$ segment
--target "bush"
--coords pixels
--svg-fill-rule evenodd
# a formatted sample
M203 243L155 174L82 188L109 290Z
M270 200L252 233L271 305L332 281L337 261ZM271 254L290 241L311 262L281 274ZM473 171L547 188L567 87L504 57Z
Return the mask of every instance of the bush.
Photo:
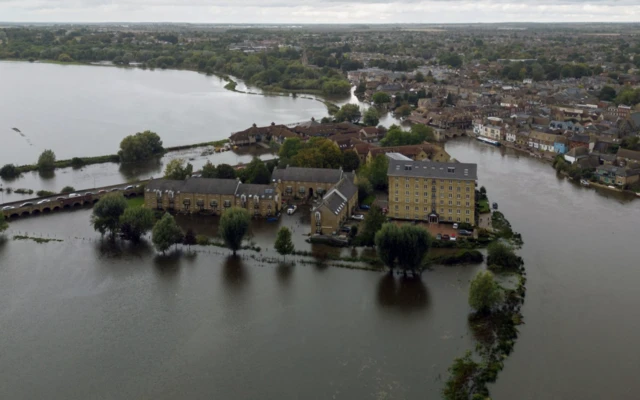
M494 242L488 246L488 250L487 263L492 271L512 270L518 270L523 264L523 259L515 254L512 248L500 242Z
M14 178L20 175L20 173L17 167L13 164L5 164L0 170L0 177L7 179Z
M76 157L75 157L71 159L71 166L74 168L79 168L83 166L84 166L85 163L84 163L83 159Z
M36 195L39 197L47 197L55 195L57 193L45 190L40 190L36 192Z
M446 255L433 258L431 261L436 264L448 265L480 263L484 261L484 256L479 251L475 250L462 250L452 255Z
M60 193L66 194L67 193L71 193L75 191L75 188L71 186L65 186L61 191Z

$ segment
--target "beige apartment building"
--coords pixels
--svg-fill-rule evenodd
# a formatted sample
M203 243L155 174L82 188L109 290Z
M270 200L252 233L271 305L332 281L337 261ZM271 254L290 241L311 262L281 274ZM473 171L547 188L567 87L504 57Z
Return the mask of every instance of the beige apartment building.
M389 190L389 215L397 219L426 221L430 223L451 222L465 222L475 225L475 188L477 184L477 164L419 161L407 161L390 159L388 168Z

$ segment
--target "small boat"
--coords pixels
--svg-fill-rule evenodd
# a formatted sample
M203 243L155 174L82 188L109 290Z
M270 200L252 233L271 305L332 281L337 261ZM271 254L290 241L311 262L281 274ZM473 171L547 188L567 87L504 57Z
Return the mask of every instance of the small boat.
M482 136L478 136L477 139L477 140L487 144L493 145L498 147L502 144L500 142L492 139L487 138Z
M498 203L494 202L492 205L493 209L496 210L498 209Z
M586 187L589 187L590 186L590 182L584 179L581 179L580 182L580 184Z

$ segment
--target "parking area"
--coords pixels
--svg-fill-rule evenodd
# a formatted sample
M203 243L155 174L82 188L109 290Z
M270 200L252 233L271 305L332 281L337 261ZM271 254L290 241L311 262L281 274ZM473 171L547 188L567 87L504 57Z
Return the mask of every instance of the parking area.
M456 228L455 230L452 224L431 224L424 222L419 222L399 220L394 220L394 223L401 225L409 223L421 226L427 230L435 238L438 234L442 235L457 236L455 237L461 236Z

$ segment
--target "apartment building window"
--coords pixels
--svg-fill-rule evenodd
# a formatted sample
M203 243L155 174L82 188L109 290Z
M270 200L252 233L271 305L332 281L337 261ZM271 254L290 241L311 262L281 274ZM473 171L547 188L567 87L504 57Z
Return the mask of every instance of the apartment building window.
M285 193L290 195L290 193L291 195L293 191L292 186L287 186L285 190Z
M466 215L470 215L470 210L466 210L465 214L466 212Z
M196 202L196 204L199 210L202 211L204 208L204 200L200 199L197 199Z
M470 199L470 195L466 195L466 199Z
M459 193L461 191L461 187L457 187L456 191L457 190Z
M444 190L444 185L441 185L440 188L442 190Z
M451 186L449 186L449 191L452 191L453 189L453 187Z
M399 184L397 182L395 185L395 188L399 188Z
M455 205L459 207L461 204L460 200L459 202L458 200L456 203L457 204Z
M416 191L417 190L419 189L419 185L417 183L415 186Z
M461 198L461 196L459 193L456 198L459 199Z
M449 180L449 183L452 184L453 182L453 180Z
M411 186L408 184L409 183L405 184L405 188L409 188Z
M470 202L467 202L465 203L466 207L470 207Z
M394 199L395 202L398 202L399 200L398 196L397 198L396 196Z
M408 199L407 197L405 200L405 203L409 203L410 201L409 197Z
M452 222L453 220L453 219L450 215L448 218L448 221Z
M468 186L466 189L466 192L469 192L470 190L470 189Z
M452 206L453 204L454 203L450 200L448 203L449 206Z
M444 200L440 200L440 205L444 205Z
M415 207L415 211L418 212L419 211L419 207Z
M426 190L428 189L428 185L425 184L424 187L425 191Z
M414 194L417 198L419 196L419 192L415 191L417 192L414 192Z
M455 210L458 211L455 213L460 214L461 214L461 210L459 209Z
M231 201L229 200L225 200L224 203L224 207L226 208L230 208L231 206Z
M429 197L429 196L428 192L424 192L423 195L424 198Z
M469 218L465 218L465 222L469 223L470 221L470 219Z
M452 196L454 195L450 194L448 196L450 199L454 197Z
M410 192L409 191L405 191L405 196L409 196L410 194Z
M399 193L399 191L397 190L395 190L395 195L398 195Z
M428 198L424 198L424 203L428 203L429 199L428 201Z
M399 210L399 206L397 205L395 205L394 209L395 207L395 211L398 211Z
M218 202L216 200L212 200L210 203L210 207L215 210L218 206Z
M440 210L441 215L443 212L444 214L444 210L442 207Z
M448 213L451 214L453 214L453 210L452 209L448 209Z
M428 207L424 207L424 212L428 212L429 211Z

